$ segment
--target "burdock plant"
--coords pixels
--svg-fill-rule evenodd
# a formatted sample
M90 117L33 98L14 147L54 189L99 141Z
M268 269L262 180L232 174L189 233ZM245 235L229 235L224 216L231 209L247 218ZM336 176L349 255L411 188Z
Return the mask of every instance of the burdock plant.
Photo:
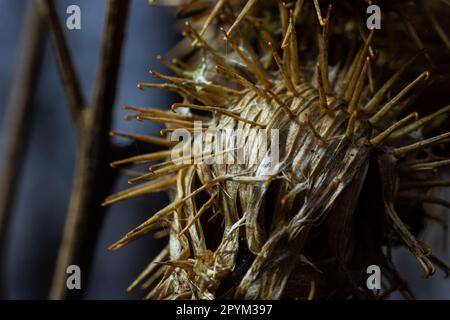
M431 215L423 210L424 203L450 204L431 195L431 188L450 185L441 179L440 170L450 164L448 153L448 106L446 66L450 45L443 25L450 6L444 1L378 1L383 13L382 30L369 30L365 23L368 1L337 1L333 2L240 0L196 1L166 1L178 6L178 14L184 21L183 40L176 49L179 56L172 60L158 57L174 74L169 76L150 71L165 83L140 83L139 88L154 88L175 91L184 99L167 110L126 106L133 113L129 118L161 122L168 125L158 137L112 132L116 136L123 136L163 147L160 151L114 162L115 167L156 161L147 173L133 178L130 182L138 185L106 199L105 205L154 192L169 190L173 201L110 247L114 250L151 231L169 237L167 246L129 288L142 284L149 292L146 298L173 299L387 298L396 289L409 299L414 296L392 262L391 248L404 245L414 255L427 277L434 274L436 265L448 273L449 267L432 253L431 248L416 238ZM248 132L241 140L244 163L210 163L197 161L206 149L226 159L235 147L228 139L184 141L180 145L192 151L187 160L170 157L180 144L169 137L178 128L193 133L196 121L202 121L200 131L216 130ZM266 170L272 155L261 152L249 133L273 131L278 131L279 162L270 171ZM383 291L373 292L366 287L366 267L378 264L383 274Z

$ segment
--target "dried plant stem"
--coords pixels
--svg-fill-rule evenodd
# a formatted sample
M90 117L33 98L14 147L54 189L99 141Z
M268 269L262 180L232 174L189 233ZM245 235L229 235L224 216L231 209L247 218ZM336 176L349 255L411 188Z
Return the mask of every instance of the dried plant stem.
M94 244L100 229L104 210L102 210L101 202L110 191L114 176L108 165L110 158L111 146L108 142L113 108L116 94L116 88L124 35L130 0L109 0L100 62L92 106L86 112L86 124L80 139L74 182L64 234L59 254L50 295L50 299L57 299L78 298L79 293L66 290L66 267L73 264L80 266L84 273L83 281L87 281L87 276L95 248Z
M42 16L48 26L49 34L51 38L58 64L67 98L68 105L73 119L75 128L79 134L81 133L83 126L82 112L84 107L84 100L81 88L74 66L73 62L60 20L59 20L55 4L53 0L39 0L39 8L41 11Z
M36 15L36 6L34 2L29 5L25 19L24 28L20 50L22 54L19 61L14 83L6 109L5 124L2 135L3 142L1 154L5 161L0 173L0 261L2 261L0 268L3 267L3 249L5 249L5 235L11 213L12 205L15 198L17 186L19 181L24 152L28 138L32 101L39 75L39 71L43 47L43 42L44 30L42 20L39 15ZM0 295L5 292L3 280L0 277ZM4 275L3 271L0 274Z

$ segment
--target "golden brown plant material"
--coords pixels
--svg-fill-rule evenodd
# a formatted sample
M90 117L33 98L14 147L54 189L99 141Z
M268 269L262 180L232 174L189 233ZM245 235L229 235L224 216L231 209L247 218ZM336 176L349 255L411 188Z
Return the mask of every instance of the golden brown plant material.
M176 47L177 59L158 58L173 72L171 76L149 72L164 83L140 83L139 88L156 88L178 92L184 100L167 111L149 108L126 107L135 113L131 118L167 123L162 138L131 135L124 136L170 148L164 151L114 162L114 166L153 162L148 173L134 178L129 182L139 184L107 199L105 204L164 190L171 190L172 202L110 247L114 250L149 232L168 237L168 245L128 289L141 285L148 290L147 298L168 299L376 298L366 286L366 266L379 265L386 280L383 298L396 289L409 299L414 296L391 261L391 248L401 245L409 249L427 277L435 273L435 265L448 272L448 266L432 254L431 249L416 238L427 217L422 204L429 202L449 206L449 202L431 197L429 191L436 186L449 186L448 181L441 181L439 172L450 164L448 148L448 119L449 107L447 62L450 54L445 28L450 8L444 1L375 1L383 10L382 30L368 30L365 24L367 1L237 1L181 1L166 1L177 7L185 39ZM177 162L170 157L174 143L168 136L178 128L195 133L196 121L202 121L200 130L241 130L249 133L241 138L244 163L219 164L195 161L207 150L226 159L236 146L227 139L183 142L193 153ZM259 142L252 139L251 132L271 132L278 131L279 164L269 171L270 154L258 152Z

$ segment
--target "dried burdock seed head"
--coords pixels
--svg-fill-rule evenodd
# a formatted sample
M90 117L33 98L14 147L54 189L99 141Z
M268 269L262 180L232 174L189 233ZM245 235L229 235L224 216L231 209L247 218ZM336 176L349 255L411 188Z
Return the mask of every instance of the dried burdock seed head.
M141 83L138 88L156 88L178 92L185 101L172 105L172 111L127 106L135 119L157 121L168 125L163 134L173 135L180 131L192 137L179 143L161 138L119 133L114 134L162 146L168 150L115 161L112 167L161 161L149 165L149 172L131 179L137 185L105 200L105 205L153 192L171 190L173 201L110 247L114 250L149 232L169 236L168 245L131 286L130 290L140 284L149 291L147 298L186 299L373 298L374 294L365 285L365 270L368 265L379 264L387 281L386 293L398 290L409 298L414 297L393 265L389 251L393 245L405 245L415 257L427 277L435 272L435 265L448 271L448 266L432 254L428 246L417 240L411 227L415 220L422 218L423 210L411 210L407 216L402 215L401 202L409 198L409 208L419 208L427 202L449 206L448 202L427 195L423 192L435 186L449 186L448 181L439 181L434 173L450 164L448 154L417 161L416 153L449 143L449 133L443 132L450 107L432 108L414 105L415 99L423 96L431 77L430 68L442 65L443 57L448 57L447 38L435 9L448 12L450 8L438 1L399 1L394 5L384 1L387 30L367 30L361 16L368 4L364 1L338 1L327 7L319 1L220 1L176 1L181 16L191 17L185 24L185 39L178 49L191 57L182 62L158 57L175 75L150 74L167 82L163 84ZM417 26L427 26L436 31L423 40ZM400 17L398 10L401 5L407 6ZM421 15L424 4L428 16ZM207 136L210 132L227 134ZM185 49L189 41L193 50Z

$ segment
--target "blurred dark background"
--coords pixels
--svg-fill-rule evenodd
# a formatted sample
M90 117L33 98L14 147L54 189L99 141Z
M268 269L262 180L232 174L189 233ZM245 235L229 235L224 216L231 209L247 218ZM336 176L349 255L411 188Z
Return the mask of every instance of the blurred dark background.
M1 262L7 271L7 299L47 299L66 214L72 185L75 156L75 136L53 52L47 39L45 46L45 55L33 105L31 134L23 170L18 176L20 190L13 208L12 218L9 225L6 254ZM114 128L121 131L150 133L157 135L159 127L148 123L129 122L122 119L125 112L119 108L125 104L166 108L176 97L160 91L140 91L135 88L138 82L151 80L147 72L151 69L167 73L166 69L155 59L156 55L167 53L175 44L178 38L174 25L173 13L166 8L149 6L147 0L134 0L127 30L114 118ZM128 295L124 290L145 267L162 246L161 242L155 240L149 235L117 252L108 252L107 247L164 205L167 200L164 194L147 196L115 205L108 210L97 247L90 283L83 294L85 299L140 299L143 295L138 290ZM76 4L82 8L82 30L65 31L86 98L90 98L97 68L106 4L105 0L57 0L61 20L65 22L67 5ZM0 0L0 133L5 121L5 110L17 61L22 24L28 1ZM405 250L399 250L395 260L419 299L450 299L450 285L439 270L431 280L424 280L416 261ZM429 234L423 235L429 244L436 248L441 257L449 261L448 247L435 239L442 239L442 232L449 233L435 225ZM121 179L115 189L120 191L126 187L126 179ZM448 217L449 212L436 207ZM0 155L0 165L4 160ZM395 294L392 298L401 298ZM450 244L446 237L446 245Z

